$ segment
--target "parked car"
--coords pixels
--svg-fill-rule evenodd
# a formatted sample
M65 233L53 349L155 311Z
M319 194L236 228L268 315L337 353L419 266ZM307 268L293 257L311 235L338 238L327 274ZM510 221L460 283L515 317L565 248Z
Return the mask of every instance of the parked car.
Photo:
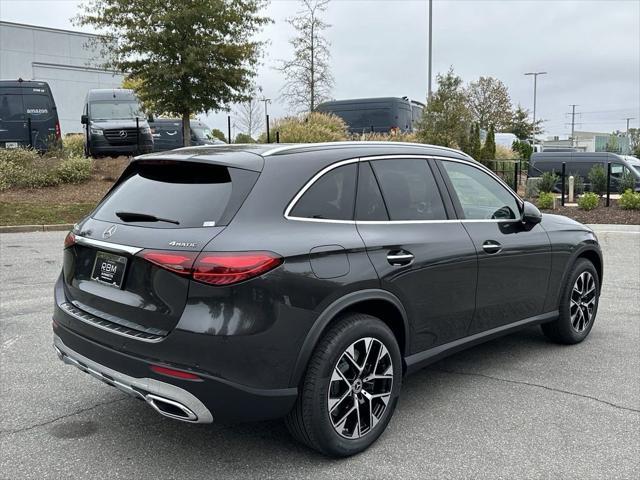
M611 165L611 190L615 192L619 190L620 181L625 174L634 176L636 183L635 191L640 191L640 162L633 157L604 152L569 152L565 151L553 152L534 153L530 159L528 174L529 178L541 177L544 172L554 172L561 176L563 162L564 162L566 175L581 176L586 190L591 190L591 184L589 178L589 173L594 166L599 165L607 171L609 161ZM561 179L556 186L556 192L561 192Z
M60 124L54 99L49 86L46 82L38 81L19 80L0 80L0 148L33 148L39 151L46 151L55 143L60 141L61 137Z
M367 133L371 132L388 133L393 131L412 132L421 116L424 105L419 102L411 101L406 97L384 97L382 98L374 98L354 99L324 102L317 107L318 112L335 114L343 119L347 125L351 133Z
M81 120L82 124L85 125L85 154L93 157L127 155L153 152L153 140L148 123L137 98L132 90L124 89L93 89L88 91Z
M390 142L340 142L320 144L197 147L136 157L97 208L65 238L63 269L55 285L54 342L58 356L65 362L149 404L165 417L196 423L260 420L283 417L295 438L328 455L347 456L364 450L383 433L396 407L404 376L449 354L521 328L540 324L547 338L570 345L583 341L594 325L602 279L602 254L594 231L565 217L540 213L536 207L520 199L497 175L461 152L441 147Z
M183 147L184 143L181 119L169 118L156 118L148 122L152 132L154 144L153 148L154 152L165 151ZM211 129L203 122L196 120L190 120L190 126L191 134L190 138L192 146L204 145L223 144L225 143L211 135Z

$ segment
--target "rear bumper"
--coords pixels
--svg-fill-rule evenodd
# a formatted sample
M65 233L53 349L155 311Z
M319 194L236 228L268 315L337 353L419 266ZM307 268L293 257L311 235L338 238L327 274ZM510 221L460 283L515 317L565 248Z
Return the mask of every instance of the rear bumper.
M189 370L199 376L200 380L181 379L162 375L154 372L150 369L150 365L163 365L162 360L145 358L108 347L79 334L54 320L54 344L62 360L77 367L108 384L145 401L160 413L171 418L196 423L211 423L215 416L216 422L259 421L283 417L290 411L297 397L297 388L273 389L260 389L238 384L225 379L212 376L195 369ZM166 408L166 400L179 405ZM56 317L67 314L58 310Z
M159 413L167 417L194 423L211 423L213 419L211 412L199 399L183 388L164 382L149 378L135 378L102 365L84 356L68 347L58 336L54 334L54 347L58 356L64 363L72 365L100 380L136 398L144 400Z

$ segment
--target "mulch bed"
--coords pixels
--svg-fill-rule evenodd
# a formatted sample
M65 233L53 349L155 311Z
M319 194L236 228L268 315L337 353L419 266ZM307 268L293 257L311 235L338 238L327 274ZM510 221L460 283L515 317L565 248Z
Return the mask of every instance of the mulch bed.
M561 206L554 210L543 210L544 213L549 213L563 215L585 224L617 224L640 225L640 210L625 210L620 208L617 204L617 200L611 199L609 208L605 206L605 199L601 199L599 207L590 211L586 211L574 206Z

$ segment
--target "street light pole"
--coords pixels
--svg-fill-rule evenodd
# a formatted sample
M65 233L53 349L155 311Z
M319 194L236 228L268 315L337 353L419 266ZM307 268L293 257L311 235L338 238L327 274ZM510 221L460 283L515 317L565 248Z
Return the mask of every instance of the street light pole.
M536 113L537 90L537 76L547 74L548 72L541 71L543 72L528 72L523 75L529 76L532 75L534 76L534 88L533 111L533 133L532 131L534 145L535 143Z
M430 101L432 94L432 15L432 0L429 0L428 4L429 16L428 28L429 32L428 37L428 101Z

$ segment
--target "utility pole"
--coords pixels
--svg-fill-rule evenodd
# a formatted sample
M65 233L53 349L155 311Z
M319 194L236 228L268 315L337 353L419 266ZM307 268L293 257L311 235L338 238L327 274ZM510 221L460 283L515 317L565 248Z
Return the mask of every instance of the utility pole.
M630 120L632 120L636 118L634 117L628 117L623 119L626 120L626 133L628 136L629 132L629 128Z
M259 100L265 103L264 104L265 119L267 131L268 131L268 124L269 120L268 113L268 106L267 108L268 103L271 103L271 99L269 99L265 97Z
M432 18L432 14L433 0L429 0L428 5L429 14L428 31L428 103L431 99L432 95Z
M537 76L546 74L549 72L540 71L542 72L530 72L524 73L525 76L529 76L534 75L534 88L533 109L533 142L535 145L535 139L536 117L536 112L537 90Z
M570 104L572 105L568 105L573 108L572 109L571 118L572 118L571 123L571 136L572 146L575 146L575 138L574 134L575 130L575 117L576 113L575 110L576 106L579 106L576 104Z

